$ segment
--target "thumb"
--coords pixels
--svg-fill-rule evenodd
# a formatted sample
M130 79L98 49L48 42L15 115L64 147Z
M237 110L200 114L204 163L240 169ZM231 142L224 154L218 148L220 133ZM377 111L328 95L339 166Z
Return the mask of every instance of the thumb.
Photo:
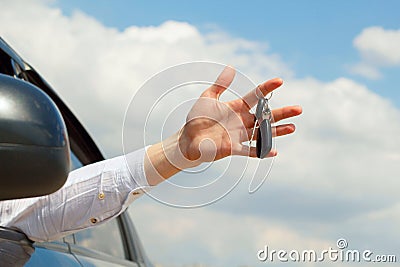
M236 72L234 68L230 66L226 66L223 70L219 75L213 85L209 87L206 91L203 92L202 96L204 97L208 97L218 99L223 92L229 87L233 80Z

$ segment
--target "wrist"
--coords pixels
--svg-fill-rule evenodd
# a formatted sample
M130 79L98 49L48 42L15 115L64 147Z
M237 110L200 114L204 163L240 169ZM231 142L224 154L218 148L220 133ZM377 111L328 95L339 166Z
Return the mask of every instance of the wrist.
M196 166L201 165L200 156L194 155L191 148L193 141L188 139L183 135L183 131L179 131L162 142L163 152L168 162L176 168L180 170L191 168Z
M202 163L198 160L189 160L189 152L190 150L187 146L187 142L181 136L179 132L159 143L153 145L148 148L145 158L144 163L145 172L149 185L155 185L161 182L182 170L196 166Z

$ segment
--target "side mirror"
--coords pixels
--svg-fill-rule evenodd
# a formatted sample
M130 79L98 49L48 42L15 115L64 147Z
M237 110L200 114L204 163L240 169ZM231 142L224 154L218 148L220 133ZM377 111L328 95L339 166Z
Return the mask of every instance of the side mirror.
M70 168L69 143L65 125L59 110L50 98L35 86L21 80L8 76L0 74L0 200L39 196L52 193L59 189L66 181Z

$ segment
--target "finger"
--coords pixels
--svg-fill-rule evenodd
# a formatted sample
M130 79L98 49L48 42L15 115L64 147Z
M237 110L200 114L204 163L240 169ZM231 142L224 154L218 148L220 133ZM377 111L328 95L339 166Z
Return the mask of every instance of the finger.
M284 124L278 126L272 127L272 133L273 137L275 137L287 135L292 133L295 132L295 128L296 129L294 124ZM258 132L256 129L254 132L254 136L253 133L253 128L246 128L245 134L242 135L241 141L243 142L248 141L252 138L253 142L255 140L257 140Z
M272 127L272 133L273 137L275 137L287 135L292 133L295 132L295 128L296 129L294 124L284 124L274 127ZM250 141L252 140L253 141L257 140L258 132L256 129L253 135L253 128L246 128L245 134L242 135L240 141L243 142Z
M233 155L237 155L253 157L257 157L257 154L256 149L257 148L239 144L236 148L237 149L233 149ZM277 150L273 149L267 154L266 158L267 157L273 157L277 155Z
M229 87L233 80L236 72L235 69L230 66L226 66L224 69L217 78L213 85L209 87L206 91L203 92L202 97L208 97L218 99L223 92Z
M283 124L285 125L281 125L274 127L273 128L273 135L274 137L287 135L293 133L295 130L295 125L293 124Z
M249 108L253 107L258 101L259 98L262 97L266 96L266 95L279 87L283 84L283 80L280 78L276 78L269 80L258 86L243 97L242 100Z
M297 116L301 114L302 112L302 110L301 106L288 106L286 107L275 109L272 111L274 122L277 122L284 119Z

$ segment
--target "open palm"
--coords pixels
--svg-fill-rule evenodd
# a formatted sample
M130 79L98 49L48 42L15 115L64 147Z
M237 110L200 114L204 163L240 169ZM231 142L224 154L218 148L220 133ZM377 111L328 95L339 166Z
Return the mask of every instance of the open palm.
M254 147L250 147L241 143L250 139L254 124L254 115L248 111L257 103L258 98L266 95L282 85L283 81L279 78L272 79L260 85L242 98L227 102L223 102L218 99L221 95L231 84L235 75L235 70L227 66L219 76L214 84L204 91L192 108L187 117L186 123L180 133L179 141L182 154L189 160L194 161L205 162L217 160L232 155L241 155L245 156L256 157L256 151ZM272 110L272 113L274 122L299 115L302 111L300 106L289 106ZM275 136L285 135L294 132L295 128L294 124L282 124L284 125L275 126L273 132ZM278 152L273 150L267 156L275 156Z

